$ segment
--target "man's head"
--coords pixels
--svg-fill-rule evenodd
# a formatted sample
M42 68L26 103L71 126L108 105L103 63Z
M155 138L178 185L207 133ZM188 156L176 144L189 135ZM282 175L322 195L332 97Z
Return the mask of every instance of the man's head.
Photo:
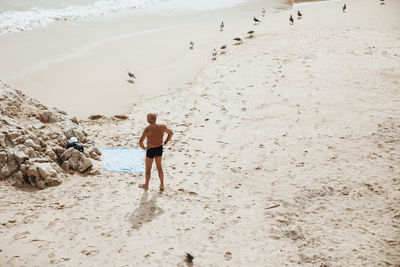
M147 120L149 124L153 124L155 123L157 118L157 114L153 113L148 113L147 116Z

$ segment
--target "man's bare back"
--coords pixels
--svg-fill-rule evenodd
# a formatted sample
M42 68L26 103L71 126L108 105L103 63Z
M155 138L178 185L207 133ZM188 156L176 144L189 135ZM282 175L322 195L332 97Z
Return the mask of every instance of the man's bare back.
M165 132L169 132L166 126L161 124L151 124L145 128L144 133L147 138L147 149L162 146L163 144L163 137Z

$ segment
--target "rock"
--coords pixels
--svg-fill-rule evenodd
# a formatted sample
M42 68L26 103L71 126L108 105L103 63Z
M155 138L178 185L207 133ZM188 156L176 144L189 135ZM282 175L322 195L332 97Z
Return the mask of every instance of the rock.
M101 152L96 147L90 146L88 148L84 150L85 157L86 156L96 160L100 160Z
M42 129L46 127L43 123L38 120L35 120L33 126L32 124L32 128L38 130L38 129Z
M128 119L128 116L124 115L114 115L114 117L121 120L125 120Z
M41 111L37 116L37 119L41 121L43 123L47 123L54 122L55 120L54 116L52 112L48 110L43 110L45 111Z
M37 151L40 151L41 150L41 146L36 144L32 139L27 139L26 141L25 139L24 145L28 146L32 148Z
M53 147L52 150L56 153L58 157L61 157L62 153L63 154L65 150L66 149L60 146L55 146L57 147Z
M98 115L92 115L88 117L88 119L93 120L97 120L105 117L101 115L96 114Z
M96 147L93 147L93 151L99 156L103 155L102 154L100 150Z
M2 166L7 163L8 159L8 155L7 155L6 151L2 151L4 150L0 151L0 166Z
M93 170L90 170L89 174L92 175L99 175L102 173L98 170L97 170L91 169Z
M26 174L32 186L34 186L40 189L42 189L46 187L47 186L52 186L61 184L61 180L58 177L59 167L49 162L34 162L26 169Z
M19 170L20 171L18 171L14 173L13 174L10 178L15 181L23 181L23 172Z
M9 153L8 152L9 159L6 166L5 164L0 170L0 179L2 179L6 178L10 176L15 172L18 170L18 165L16 160L12 157L11 158Z
M60 110L56 108L53 109L58 113L62 115L67 116L67 112Z
M97 175L98 171L92 169L93 164L89 158L98 159L101 154L93 142L87 138L87 134L78 124L78 118L69 116L65 112L54 109L50 110L39 102L0 82L0 179L11 179L15 185L22 185L27 183L38 188L44 188L48 186L61 184L61 179L67 171L72 173L76 171L83 172L93 175ZM89 149L88 157L74 149L66 151L67 138L76 136L84 147ZM61 169L59 165L64 166L65 170Z
M18 165L20 165L24 162L30 158L22 151L14 151L14 157L17 162Z
M48 148L47 148L45 152L45 156L46 155L54 162L56 162L58 160L58 156L52 149Z
M86 142L86 137L84 133L80 126L74 124L70 121L64 121L60 123L60 125L64 130L64 134L67 139L71 138L72 137L76 137L78 138L80 142Z
M76 117L72 117L70 120L74 123L78 125L79 123L77 118Z
M83 173L85 172L93 166L92 162L82 153L75 149L71 147L62 154L61 158L62 162L61 167L66 170L72 169L79 172Z

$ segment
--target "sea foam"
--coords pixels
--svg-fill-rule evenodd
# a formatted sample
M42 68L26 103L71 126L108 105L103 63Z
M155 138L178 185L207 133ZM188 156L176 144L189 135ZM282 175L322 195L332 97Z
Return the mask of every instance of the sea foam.
M63 21L97 17L100 16L105 16L113 14L125 14L130 12L143 13L160 13L167 14L173 12L185 10L190 11L200 11L224 8L236 5L250 0L99 0L90 5L74 5L59 9L38 7L33 8L29 10L19 11L9 10L0 14L0 34L23 31L29 30L39 26L44 26L57 21Z

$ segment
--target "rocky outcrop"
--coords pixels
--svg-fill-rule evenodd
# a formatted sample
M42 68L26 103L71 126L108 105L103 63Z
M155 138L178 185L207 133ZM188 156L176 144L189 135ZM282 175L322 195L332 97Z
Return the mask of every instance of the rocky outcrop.
M76 171L89 174L94 173L92 159L99 160L101 155L94 142L88 139L85 131L80 127L77 118L68 116L65 112L54 109L50 110L39 102L0 82L0 180L8 179L20 186L26 184L42 189L48 186L52 186L61 184L64 176ZM73 148L66 149L67 139L76 136L85 149L84 154Z

